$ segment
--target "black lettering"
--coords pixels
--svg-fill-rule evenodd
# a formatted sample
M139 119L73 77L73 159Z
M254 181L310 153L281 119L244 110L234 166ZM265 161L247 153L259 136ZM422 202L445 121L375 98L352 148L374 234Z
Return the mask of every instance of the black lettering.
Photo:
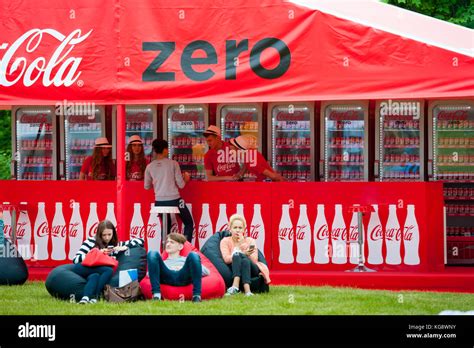
M143 42L142 47L143 51L160 51L161 53L157 56L155 58L145 70L142 75L142 81L175 81L175 72L156 72L161 66L169 57L173 53L175 49L175 42Z
M234 59L239 56L239 54L243 52L248 50L248 39L243 39L240 43L236 44L237 40L226 40L226 69L225 80L236 80L236 67L234 64Z
M217 54L213 46L209 42L202 40L196 40L187 45L184 50L181 59L181 66L184 73L189 79L196 81L203 81L208 80L216 74L210 69L205 70L207 71L199 72L195 71L192 66L199 64L217 64ZM203 50L206 53L207 57L203 58L192 58L192 54L199 49Z
M256 43L252 49L250 55L250 64L253 71L259 76L266 79L275 79L281 77L289 68L291 61L291 54L289 49L287 45L282 41L276 38L265 38ZM264 50L270 47L276 49L280 57L280 61L278 66L271 70L264 68L261 63L261 55Z

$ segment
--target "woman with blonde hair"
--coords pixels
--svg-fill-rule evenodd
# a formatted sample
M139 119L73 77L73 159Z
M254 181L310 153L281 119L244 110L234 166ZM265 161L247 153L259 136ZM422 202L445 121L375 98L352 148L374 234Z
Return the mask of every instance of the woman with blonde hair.
M244 217L235 213L229 220L229 227L231 235L222 239L220 245L221 252L225 263L231 265L232 269L233 282L232 286L228 288L226 295L233 295L239 292L240 284L242 284L246 296L252 296L253 294L250 289L250 284L251 278L262 274L267 284L270 284L269 269L264 263L258 261L258 251L255 239L245 236L246 225L246 221Z

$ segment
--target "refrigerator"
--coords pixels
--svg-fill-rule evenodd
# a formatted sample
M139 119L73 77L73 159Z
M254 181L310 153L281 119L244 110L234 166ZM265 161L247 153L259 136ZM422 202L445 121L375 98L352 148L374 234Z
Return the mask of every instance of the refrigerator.
M443 180L443 187L445 203L445 227L447 263L451 264L474 265L474 100L464 101L446 100L442 101L432 101L429 105L429 176L431 180Z
M425 137L424 124L424 102L417 100L381 100L376 103L376 126L375 130L376 136L375 140L376 144L375 149L375 166L374 171L376 180L381 181L423 181L425 177L424 172L424 141Z
M321 150L320 175L322 181L368 181L368 153L369 149L368 138L368 102L345 101L323 102L321 106Z
M222 138L224 141L228 141L241 135L245 135L249 140L252 147L257 149L260 152L262 152L262 103L250 103L248 104L217 104L217 125L221 130Z
M181 170L189 172L192 180L205 180L204 155L207 150L206 142L203 133L208 126L208 109L207 105L201 104L193 105L164 105L163 110L163 127L164 133L169 145L169 158L175 160L179 163Z
M269 129L268 134L271 134L268 140L268 145L271 155L271 164L273 169L289 181L294 181L303 182L315 180L314 151L314 108L312 103L270 103L268 106L268 114L272 119L268 124Z
M152 160L152 143L155 138L157 138L157 110L155 105L127 105L125 108L125 151L127 147L129 139L132 135L138 135L142 138L146 158L150 161ZM116 106L114 105L112 114L115 115L112 119L112 142L114 154L114 158L116 158L116 149L117 139L116 141L117 132L116 131L117 127Z
M61 149L60 160L60 175L61 179L70 180L75 180L79 179L80 171L85 158L92 155L96 138L106 136L105 127L105 110L103 106L97 106L93 103L89 104L85 103L75 108L64 108L60 114L61 142L60 151Z
M14 165L13 176L18 180L56 180L57 176L56 133L57 134L55 108L48 106L18 106L12 108L12 144L15 161Z

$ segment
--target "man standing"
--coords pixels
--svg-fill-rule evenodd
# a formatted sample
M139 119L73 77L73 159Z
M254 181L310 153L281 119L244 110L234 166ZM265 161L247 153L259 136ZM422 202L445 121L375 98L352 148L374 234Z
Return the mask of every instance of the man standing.
M209 151L204 155L204 166L206 171L207 181L236 181L242 176L238 173L242 171L239 165L236 161L231 162L227 157L229 144L221 140L221 133L218 127L211 124L203 134L209 147Z

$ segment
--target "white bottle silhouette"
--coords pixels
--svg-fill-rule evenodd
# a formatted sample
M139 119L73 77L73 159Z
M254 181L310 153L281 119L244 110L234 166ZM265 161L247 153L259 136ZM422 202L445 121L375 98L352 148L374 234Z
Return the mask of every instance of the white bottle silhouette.
M88 218L86 224L86 238L90 238L95 237L96 233L97 233L97 229L99 222L97 211L97 203L95 202L91 202L90 205L90 209Z
M296 241L297 247L297 251L296 262L302 264L307 264L311 262L310 248L311 244L311 230L307 213L307 204L300 204L300 212L295 232Z
M12 232L11 215L10 210L6 209L4 210L3 211L4 231L4 236L11 241L12 237ZM11 203L9 202L3 202L4 205L8 205Z
M145 228L144 225L143 219L141 213L141 203L134 203L134 211L130 226L130 239L135 238L145 238L144 233Z
M84 240L84 227L82 219L80 213L80 202L73 202L72 205L73 212L72 213L68 228L69 247L69 251L68 256L69 260L73 260Z
M147 239L148 251L160 251L160 247L162 238L162 232L160 219L159 214L155 213L150 213L149 219L147 225ZM151 208L154 208L154 203L151 203Z
M383 236L383 232L379 216L377 203L371 206L375 209L371 214L369 222L367 234L368 252L368 263L377 265L383 262L382 252Z
M66 253L65 248L66 240L67 228L62 209L62 202L56 202L55 207L55 213L53 219L51 231L52 247L51 259L56 260L66 260Z
M34 226L34 236L35 242L34 258L37 260L47 260L49 256L48 247L49 235L50 233L49 226L45 211L45 202L38 202L38 211Z
M256 240L257 247L262 253L264 256L265 234L265 229L263 221L261 214L261 204L254 204L254 212L252 220L250 225L249 234L250 237Z
M314 226L314 238L313 236L315 249L314 263L321 264L325 264L329 263L329 231L327 221L325 215L324 208L324 204L317 204L317 215Z
M171 219L171 222L170 233L180 233L180 231L178 221L176 215L176 214L172 213L174 214L169 214Z
M282 213L279 225L278 237L279 239L279 263L284 264L290 264L294 263L293 247L294 241L294 228L290 218L289 209L289 204L282 204Z
M236 214L238 214L242 216L246 216L244 214L244 205L242 204L237 204L236 207Z
M405 249L404 262L407 265L416 265L420 264L419 251L419 229L417 221L415 214L415 205L407 205L407 215L404 226L403 240Z
M349 251L350 255L349 259L351 264L358 264L359 260L359 247L358 240L359 236L358 219L358 213L354 211L350 222L349 231ZM359 206L359 204L355 204L352 206Z
M17 223L17 230L16 237L18 250L22 256L24 260L29 260L31 257L31 249L32 229L31 222L28 214L27 207L27 202L20 202L20 208L19 215Z
M219 232L228 230L229 229L228 224L228 219L226 211L226 204L219 204L219 214L216 225L215 230L215 232Z
M114 210L114 203L112 202L108 202L107 205L107 211L105 219L109 221L116 227L117 232L118 234L118 229L117 222Z
M396 212L396 205L390 203L389 208L389 214L388 219L385 230L385 241L387 254L386 255L386 263L392 265L397 265L401 264L400 245L401 247L401 231Z
M198 237L199 249L201 249L209 238L213 235L212 221L211 220L209 210L209 204L205 203L203 203L202 208L202 213L201 217L197 231Z
M332 226L331 234L332 246L332 263L337 264L343 264L347 263L347 252L346 248L347 234L347 229L343 217L341 204L335 204L335 214Z

